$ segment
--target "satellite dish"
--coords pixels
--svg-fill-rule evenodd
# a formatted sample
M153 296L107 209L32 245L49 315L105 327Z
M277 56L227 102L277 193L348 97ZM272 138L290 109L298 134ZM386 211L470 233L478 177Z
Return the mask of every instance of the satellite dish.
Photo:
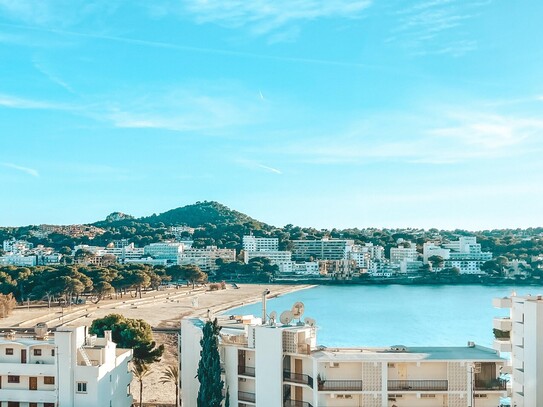
M276 311L272 311L269 316L270 320L270 324L274 324L277 318L277 313Z
M300 319L304 312L304 304L301 302L297 302L293 305L292 309L292 313L294 318Z
M311 327L315 327L316 326L316 322L315 319L307 317L304 319L305 324Z
M280 316L280 322L284 325L289 325L293 318L293 314L292 311L288 310L283 312L282 312Z

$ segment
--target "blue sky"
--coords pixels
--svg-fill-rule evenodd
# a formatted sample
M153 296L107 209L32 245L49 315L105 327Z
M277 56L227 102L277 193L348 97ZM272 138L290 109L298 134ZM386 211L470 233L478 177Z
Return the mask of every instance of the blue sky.
M433 227L474 229L543 226L543 34L541 1L471 0L252 0L192 0L122 1L100 0L0 0L0 225L93 222L116 210L142 217L201 200L215 200L279 227L288 223L319 227Z

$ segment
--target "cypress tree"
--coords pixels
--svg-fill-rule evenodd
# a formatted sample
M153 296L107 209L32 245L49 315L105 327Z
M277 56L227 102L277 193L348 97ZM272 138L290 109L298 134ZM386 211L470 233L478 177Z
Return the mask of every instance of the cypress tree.
M200 384L197 400L197 407L220 407L223 399L222 391L224 383L221 378L220 359L218 347L218 339L220 328L216 318L213 322L207 321L203 329L203 336L200 342L201 347L200 358L197 374L198 380Z

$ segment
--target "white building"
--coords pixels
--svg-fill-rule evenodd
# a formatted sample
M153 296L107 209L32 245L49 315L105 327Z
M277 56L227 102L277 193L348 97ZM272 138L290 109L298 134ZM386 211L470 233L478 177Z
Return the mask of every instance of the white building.
M262 251L279 251L279 242L278 238L267 238L257 237L250 235L248 236L243 236L243 250L251 252Z
M128 407L132 405L132 399L129 390L132 375L129 370L128 363L132 357L132 350L117 349L115 343L111 341L110 332L106 332L105 339L87 335L86 327L60 327L54 334L54 338L47 336L47 328L36 328L36 334L20 336L11 332L0 338L0 407L11 407Z
M496 351L470 343L465 347L412 347L396 346L380 348L328 348L317 345L317 330L310 318L306 324L294 322L290 325L260 324L259 318L242 318L240 322L222 320L219 350L224 371L223 379L229 390L230 406L243 407L253 406L262 407L296 406L309 407L349 407L353 406L376 407L497 407L505 394L505 382L499 380L500 370L505 362ZM200 341L204 321L192 318L181 320L181 377L183 406L195 406L199 385L196 375L199 359Z
M33 244L29 242L22 240L17 240L14 238L11 239L3 241L3 251L6 252L10 252L14 254L17 254L24 253L29 250L33 249Z
M418 253L416 249L416 245L410 242L405 242L405 247L403 243L398 246L398 247L390 249L390 263L394 265L399 265L403 261L407 260L408 261L417 261L418 257Z
M177 260L179 265L197 265L202 271L206 272L215 271L218 267L216 263L217 259L221 259L226 262L231 262L236 260L236 249L220 249L215 246L208 246L205 248L193 248L184 250L179 256Z
M319 266L318 262L304 262L298 263L292 262L292 270L295 274L312 276L316 276L320 275Z
M177 242L161 242L157 243L152 243L149 245L144 246L144 255L152 257L158 259L164 259L171 263L175 264L179 256L184 250L184 244Z
M511 352L512 406L521 407L543 407L543 296L514 296L503 298L497 298L493 300L493 305L498 308L510 308L510 318L494 318L494 328L500 330L505 338L496 339L493 347L501 352Z
M32 267L37 265L37 256L33 255L12 254L8 254L0 257L0 265L9 265L25 267Z
M449 260L450 256L451 249L444 248L438 245L434 242L426 242L423 246L423 263L428 265L428 259L433 256L440 256L445 260Z
M321 240L292 240L293 252L292 256L295 261L309 261L310 259L317 260L343 260L347 258L347 254L352 250L354 244L354 240L336 239L324 238Z

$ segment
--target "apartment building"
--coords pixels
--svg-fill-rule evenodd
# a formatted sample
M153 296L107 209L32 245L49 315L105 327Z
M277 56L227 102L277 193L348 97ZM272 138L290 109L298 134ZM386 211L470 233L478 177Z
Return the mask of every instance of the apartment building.
M440 247L434 243L430 242L425 243L423 247L423 260L426 265L430 256L436 255L441 256L444 260L444 268L458 268L461 274L482 274L481 267L486 261L492 260L492 252L483 252L480 244L477 243L476 237L465 236L458 239L460 240L442 244Z
M144 246L144 255L154 257L152 258L167 260L168 263L175 264L179 256L183 252L184 248L183 243L175 242L159 242L157 243L152 243L149 245Z
M406 242L398 245L398 247L390 249L390 263L394 265L399 265L403 261L417 261L418 257L418 253L416 249L416 245L410 242Z
M328 348L317 345L317 330L314 320L307 318L302 322L293 321L288 324L276 324L275 319L263 325L260 318L243 317L240 321L221 320L220 352L223 369L223 379L229 390L230 406L243 407L255 406L260 407L284 406L293 407L349 407L353 406L380 407L493 407L500 405L500 397L506 396L506 383L500 379L500 370L506 362L496 351L470 343L464 347L414 347L396 346L381 348ZM202 319L188 318L181 322L181 378L183 406L195 406L199 385L196 375L199 357L200 340L204 323Z
M319 260L343 260L352 249L354 244L353 240L323 238L322 240L292 240L293 248L292 256L294 261L309 261L310 259Z
M493 299L493 307L510 309L510 316L505 318L494 318L494 329L498 330L499 336L494 343L494 348L501 352L509 352L511 356L511 368L512 406L519 407L543 407L543 296L517 296L514 292L511 297Z
M257 237L250 235L246 236L243 236L243 250L252 252L261 251L279 251L279 242L278 238L267 238Z
M202 271L206 272L215 271L218 267L216 263L217 259L221 259L226 262L236 261L236 249L220 249L215 246L208 246L205 248L193 248L184 250L179 256L177 260L179 265L197 265Z
M132 376L127 363L132 359L132 350L116 348L116 344L111 339L111 333L106 331L105 339L87 335L87 327L59 327L52 337L48 332L46 326L38 326L32 334L17 334L11 331L0 337L0 407L53 407L57 406L70 407L128 407L132 405L132 398L129 391L129 386Z
M3 251L6 252L10 252L15 254L19 253L23 253L33 248L33 244L29 242L22 240L17 240L13 238L12 239L4 240L3 243Z

